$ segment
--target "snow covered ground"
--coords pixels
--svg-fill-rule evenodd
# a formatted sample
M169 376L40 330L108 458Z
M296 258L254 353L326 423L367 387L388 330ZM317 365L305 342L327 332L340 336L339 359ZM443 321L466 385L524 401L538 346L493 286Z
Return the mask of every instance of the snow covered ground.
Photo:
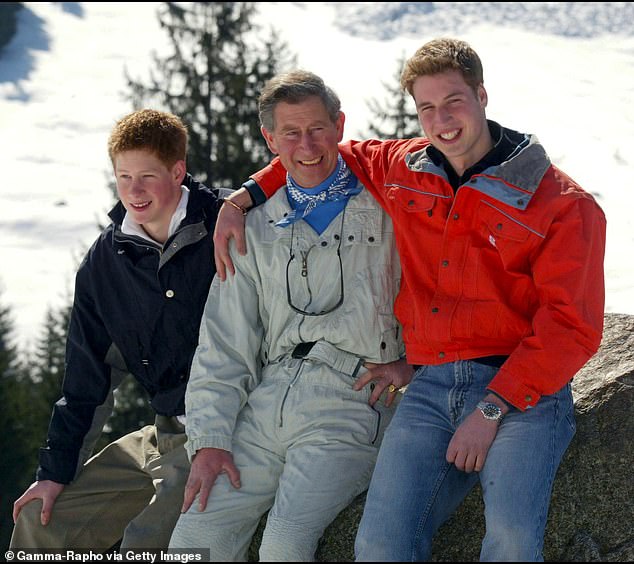
M411 55L423 42L440 35L458 36L470 42L483 58L489 101L488 116L512 128L536 133L558 165L596 196L608 216L608 243L606 257L607 311L634 314L634 262L629 257L634 249L634 104L634 4L630 3L420 3L292 3L258 2L258 22L277 29L302 67L318 73L340 94L346 116L346 137L360 137L370 118L366 99L384 99L384 84L393 82L399 57ZM28 2L20 14L18 32L0 55L0 171L0 302L12 309L20 348L32 345L43 322L46 308L61 303L72 291L74 271L87 246L94 240L113 200L106 183L111 177L105 142L114 122L132 109L122 96L125 91L124 67L135 76L145 76L154 50L164 54L169 48L166 34L159 27L155 13L159 3L55 2Z

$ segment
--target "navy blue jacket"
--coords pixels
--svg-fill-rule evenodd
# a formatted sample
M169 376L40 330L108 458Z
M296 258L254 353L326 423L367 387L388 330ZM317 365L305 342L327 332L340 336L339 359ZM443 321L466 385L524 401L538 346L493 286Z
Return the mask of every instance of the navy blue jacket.
M188 177L184 180L190 191L186 217L175 232L162 247L137 236L125 235L120 230L125 211L120 201L110 213L111 224L105 228L83 259L76 276L74 298L66 348L66 366L61 399L54 406L46 447L41 449L37 479L68 483L73 479L83 442L93 422L97 408L105 402L111 387L111 365L106 358L113 345L120 351L126 368L148 392L152 406L157 414L168 416L184 414L184 396L191 363L197 345L200 321L215 270L212 236L220 203L216 193Z

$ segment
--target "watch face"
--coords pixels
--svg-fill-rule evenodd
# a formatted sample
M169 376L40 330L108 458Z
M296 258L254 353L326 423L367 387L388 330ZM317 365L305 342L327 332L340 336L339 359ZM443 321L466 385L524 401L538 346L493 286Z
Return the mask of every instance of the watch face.
M478 404L478 406L481 411L486 419L496 420L500 418L502 414L501 409L497 406L495 404L482 402L481 404Z

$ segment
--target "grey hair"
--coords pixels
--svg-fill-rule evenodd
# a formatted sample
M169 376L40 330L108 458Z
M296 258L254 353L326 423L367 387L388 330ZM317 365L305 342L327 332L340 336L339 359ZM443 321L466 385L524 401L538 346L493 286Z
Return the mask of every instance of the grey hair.
M313 73L302 70L294 70L274 76L266 83L260 95L258 105L260 122L263 127L269 131L273 131L275 127L274 116L274 109L279 102L286 102L292 104L299 103L310 97L316 96L320 98L323 103L332 122L335 123L339 117L341 105L339 97L330 87L326 86L323 80Z

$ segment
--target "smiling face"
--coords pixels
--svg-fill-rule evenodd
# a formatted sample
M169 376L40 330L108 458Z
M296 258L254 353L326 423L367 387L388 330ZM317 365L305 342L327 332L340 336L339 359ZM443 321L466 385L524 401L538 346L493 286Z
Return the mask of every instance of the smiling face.
M260 128L270 150L279 156L283 165L297 184L305 188L312 188L324 181L336 169L338 156L338 142L342 140L345 117L343 113L339 112L337 120L333 123L322 100L317 96L311 96L298 103L278 102L273 113L275 125L273 131Z
M170 169L156 156L150 151L138 149L119 152L113 159L118 195L127 212L135 222L141 225L148 235L158 242L165 242L172 216L177 207L181 197L181 184L185 174L185 162L179 159Z
M420 76L413 82L412 91L421 125L425 134L433 145L444 154L459 176L468 168L479 161L493 146L486 119L485 110L488 100L485 88L481 83L475 91L466 83L461 73L455 70Z

